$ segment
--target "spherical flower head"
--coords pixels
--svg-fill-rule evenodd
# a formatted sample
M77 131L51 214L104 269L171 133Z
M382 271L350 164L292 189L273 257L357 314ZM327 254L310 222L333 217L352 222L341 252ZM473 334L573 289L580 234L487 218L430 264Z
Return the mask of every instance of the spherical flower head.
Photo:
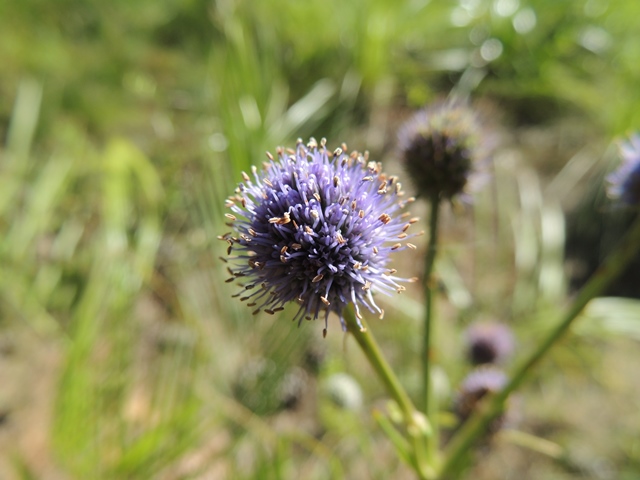
M458 394L455 400L455 412L462 423L476 410L479 402L486 394L499 392L506 384L507 380L506 376L501 370L488 366L478 368L473 371L463 380ZM497 422L493 426L496 430L501 424L503 420L499 418Z
M628 206L640 206L640 134L636 133L630 137L629 141L621 143L620 148L620 153L623 159L622 163L618 169L608 176L607 180L609 181L608 192L609 196Z
M407 214L398 214L411 199L401 201L403 193L396 177L383 174L380 164L369 160L368 155L355 152L348 155L344 144L332 153L328 151L324 140L319 144L312 138L307 146L299 140L295 150L277 149L278 159L269 154L263 173L253 168L253 179L243 172L243 181L226 205L234 212L226 215L238 236L231 233L221 236L229 245L228 252L233 266L228 269L234 279L247 280L238 296L250 306L270 314L283 309L286 302L297 302L300 306L293 320L316 319L322 314L325 320L325 336L328 316L332 311L339 316L344 330L343 308L353 303L360 328L360 305L383 316L383 311L374 300L373 293L402 292L405 288L399 282L407 280L395 276L396 270L388 267L391 253L415 246L403 242L412 235L405 233L417 219L409 219Z
M512 354L514 347L514 340L513 335L509 327L503 324L492 322L477 322L468 327L464 334L464 338L466 346L467 357L473 365L500 363L506 359Z
M401 127L398 134L401 154L405 167L413 181L418 195L431 198L435 195L443 199L450 199L464 193L465 189L478 173L478 165L485 155L480 140L480 126L476 113L461 102L448 101L435 104L418 112Z

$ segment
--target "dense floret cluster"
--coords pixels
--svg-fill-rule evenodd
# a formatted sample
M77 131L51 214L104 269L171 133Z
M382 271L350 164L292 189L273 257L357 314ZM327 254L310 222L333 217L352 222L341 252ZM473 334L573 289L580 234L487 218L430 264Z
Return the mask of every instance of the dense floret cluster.
M486 155L480 141L480 127L477 114L463 103L449 101L435 104L417 112L399 130L399 146L404 165L414 184L417 194L430 199L435 195L443 199L450 199L464 192L468 185L479 172L479 165Z
M405 242L411 235L406 232L417 220L399 212L412 199L402 200L403 192L397 178L383 174L380 164L369 160L368 155L355 152L348 154L346 144L332 152L327 150L325 139L318 143L312 138L306 146L300 139L294 150L277 149L277 159L269 154L262 173L254 167L251 176L243 172L243 181L226 205L234 212L226 215L234 232L221 236L228 244L230 281L237 279L246 281L238 296L256 310L273 314L289 302L298 302L300 306L294 320L315 319L324 314L326 331L327 319L331 311L339 315L344 329L343 309L349 304L354 304L358 323L361 318L360 305L382 316L383 311L374 300L374 293L400 292L406 288L399 283L407 280L395 275L396 270L389 267L390 253L415 246Z

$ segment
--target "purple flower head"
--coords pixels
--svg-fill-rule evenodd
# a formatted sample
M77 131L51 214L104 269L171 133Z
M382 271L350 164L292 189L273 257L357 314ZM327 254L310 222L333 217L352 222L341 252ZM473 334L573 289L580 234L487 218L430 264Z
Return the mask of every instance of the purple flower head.
M402 241L410 237L406 232L417 219L409 219L407 214L399 215L399 210L414 199L400 200L403 193L396 177L388 176L381 172L381 164L368 160L368 153L345 153L347 148L344 144L332 153L327 151L324 138L319 144L312 138L306 147L299 139L295 150L277 149L278 159L270 155L262 173L253 167L253 179L243 172L243 181L228 202L233 214L226 215L239 237L230 233L220 237L229 243L228 252L235 266L228 269L234 279L247 280L238 296L250 306L270 314L282 310L285 304L294 300L301 305L293 320L316 319L324 313L326 335L327 320L330 312L338 314L344 330L343 309L350 303L354 304L358 323L361 318L360 304L373 312L383 313L374 300L373 293L402 292L405 288L397 282L407 281L394 275L396 271L388 267L390 253L415 246Z
M500 363L512 354L514 347L514 340L512 332L507 325L494 322L479 322L471 325L467 328L464 334L464 339L466 344L467 356L470 362L475 365L493 363Z
M475 112L461 102L448 101L437 103L418 112L401 127L398 134L401 153L405 167L412 179L418 194L427 198L437 195L444 199L451 199L464 192L469 185L478 179L478 166L487 154L480 141L481 133L480 123Z
M609 196L620 201L622 203L631 206L640 206L640 134L636 133L630 137L629 141L621 143L620 148L620 153L623 158L623 161L619 168L607 177L609 183L608 190Z
M489 393L496 393L506 385L507 377L502 371L492 367L479 367L471 372L463 381L458 394L455 400L455 412L463 423L473 412L482 398Z

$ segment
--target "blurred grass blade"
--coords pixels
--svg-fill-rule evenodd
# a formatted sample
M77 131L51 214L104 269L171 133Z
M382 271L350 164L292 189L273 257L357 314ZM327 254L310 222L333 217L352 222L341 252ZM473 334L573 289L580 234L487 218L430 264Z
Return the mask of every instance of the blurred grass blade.
M35 247L34 243L39 235L49 229L51 221L55 219L54 210L58 207L72 172L73 159L66 157L53 157L45 164L28 193L24 210L21 214L17 215L5 241L10 247L15 260L20 261L24 259L27 254L32 252Z
M444 284L448 299L455 308L461 311L464 311L472 306L473 302L473 298L470 292L465 285L462 276L450 255L444 253L437 259L437 270L441 280Z
M7 150L15 159L24 159L28 157L38 120L42 96L42 87L41 83L33 79L28 78L20 82L7 137Z
M539 268L538 281L541 297L551 303L560 303L565 296L564 257L565 233L565 226L564 215L559 205L548 202L543 206L541 213L541 255Z
M545 189L545 198L553 198L561 201L565 199L586 175L597 165L599 160L602 158L600 152L594 152L592 146L586 146L578 152L565 164L561 170L552 180Z
M322 79L316 83L308 93L290 107L286 113L280 120L275 122L269 131L270 135L276 138L289 138L302 128L302 126L313 118L321 118L322 114L321 110L325 107L327 103L334 94L336 90L334 83L328 79Z
M513 227L515 255L515 262L517 277L514 287L513 300L513 307L515 312L521 312L533 308L538 297L538 286L535 280L540 256L540 218L543 201L542 193L538 176L532 170L524 168L516 172L517 183L521 208L513 220Z
M14 207L15 195L22 186L23 177L30 167L28 159L31 146L38 120L42 95L42 84L32 79L25 79L20 83L9 125L6 148L4 151L0 151L0 217L4 217L7 213L8 209Z
M640 300L636 299L613 297L603 297L592 300L587 306L583 314L585 318L577 324L576 331L581 334L599 337L603 334L611 334L640 340Z

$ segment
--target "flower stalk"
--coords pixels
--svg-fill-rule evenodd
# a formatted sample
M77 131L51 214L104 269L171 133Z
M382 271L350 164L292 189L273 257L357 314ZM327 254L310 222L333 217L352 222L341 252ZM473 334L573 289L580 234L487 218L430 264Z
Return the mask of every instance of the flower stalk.
M349 308L344 310L344 315L347 331L351 333L365 355L376 374L385 387L390 396L395 400L403 414L405 421L409 424L413 423L416 411L416 409L408 395L390 366L384 357L377 342L372 333L367 327L365 320L361 318L362 329L358 324L353 309Z
M429 440L429 458L433 460L436 454L439 441L437 416L438 412L437 398L434 391L432 373L433 354L432 347L434 343L434 310L433 306L434 300L434 290L436 286L436 281L433 274L438 245L438 228L440 205L440 200L438 192L431 195L431 211L429 227L429 242L426 253L423 284L425 300L424 325L422 353L423 379L422 377L424 412L431 421L433 433Z
M372 333L368 328L364 319L360 319L360 326L352 308L347 308L344 312L344 318L347 331L351 333L365 355L369 363L389 394L398 405L403 415L408 434L412 442L413 455L415 460L412 464L421 479L431 479L435 473L433 465L425 454L425 439L432 435L432 428L428 419L417 410L389 364L384 357L380 348Z

